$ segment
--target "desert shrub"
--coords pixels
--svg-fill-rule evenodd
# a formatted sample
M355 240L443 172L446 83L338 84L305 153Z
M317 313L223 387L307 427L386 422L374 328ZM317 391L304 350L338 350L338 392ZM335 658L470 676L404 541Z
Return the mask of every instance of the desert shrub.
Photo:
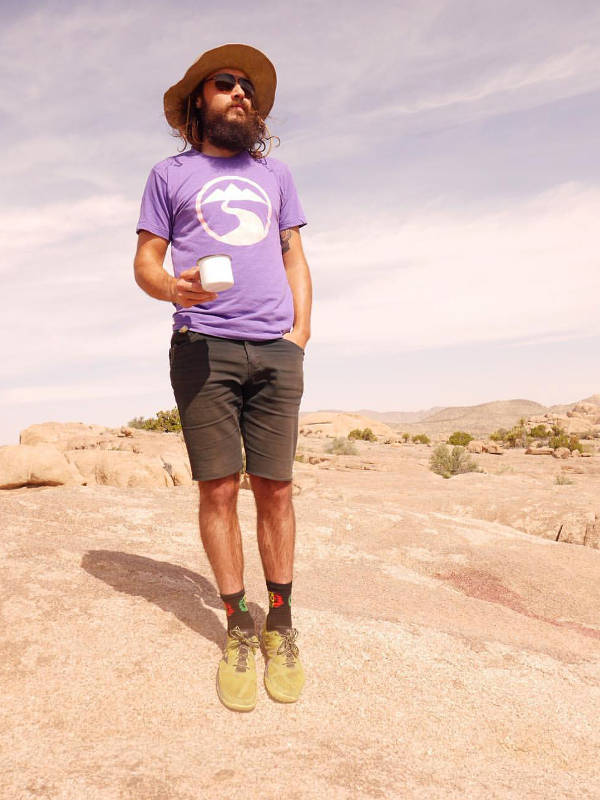
M508 473L512 473L514 472L514 468L512 466L505 464L501 465L500 465L496 471L496 474L500 475L503 474Z
M406 432L402 433L402 439L405 443L409 441L410 438L410 434Z
M453 475L476 471L481 471L477 464L470 456L463 446L454 445L451 450L446 444L440 444L434 450L430 459L430 466L431 470L445 478L449 478Z
M181 431L181 423L177 407L166 411L158 411L155 417L145 419L142 417L138 417L128 422L128 426L134 428L157 431L168 432Z
M423 434L419 434L413 435L412 440L415 444L416 443L430 444L430 439L426 434L422 433Z
M579 438L575 435L569 436L569 449L573 451L573 450L577 450L581 453L585 451L583 444L579 440Z
M501 428L491 434L489 438L493 441L500 442L505 446L514 448L519 447L527 447L534 438L527 434L525 419L521 419L518 424L509 430Z
M583 446L578 437L574 434L568 435L563 429L559 434L551 437L548 443L551 448L556 449L560 447L564 447L570 450L579 450L579 452L583 452Z
M127 426L130 427L137 429L143 429L144 425L144 418L142 417L135 417L127 423Z
M569 447L569 438L566 432L562 431L559 433L554 435L550 438L548 443L551 448L555 449L562 447Z
M335 437L326 449L326 452L338 455L356 455L358 451L354 442L344 437Z
M546 439L550 434L550 432L544 424L539 424L535 426L530 430L530 434L533 438L540 439Z
M377 441L377 438L370 427L367 427L363 429L354 429L349 432L348 437L349 439L353 439L369 441Z
M475 438L468 433L463 431L456 431L448 437L448 444L453 445L465 446L469 444L469 442Z
M562 474L557 474L555 478L555 484L560 485L568 485L573 484L574 481L566 475Z

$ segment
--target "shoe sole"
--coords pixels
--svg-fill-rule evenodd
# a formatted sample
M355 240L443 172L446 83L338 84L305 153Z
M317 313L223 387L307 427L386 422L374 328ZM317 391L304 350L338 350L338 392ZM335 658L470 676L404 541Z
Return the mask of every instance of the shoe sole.
M255 709L256 705L256 698L253 704L249 705L244 705L232 702L228 702L221 694L220 687L218 681L218 676L217 674L216 683L216 689L218 697L220 701L224 706L230 710L241 712L249 712Z

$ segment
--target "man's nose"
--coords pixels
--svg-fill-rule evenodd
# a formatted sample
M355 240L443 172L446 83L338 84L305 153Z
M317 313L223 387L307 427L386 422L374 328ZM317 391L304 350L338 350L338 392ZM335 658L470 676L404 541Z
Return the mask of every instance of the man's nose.
M238 78L237 81L231 92L231 96L234 98L245 98L246 96L244 91L240 85Z

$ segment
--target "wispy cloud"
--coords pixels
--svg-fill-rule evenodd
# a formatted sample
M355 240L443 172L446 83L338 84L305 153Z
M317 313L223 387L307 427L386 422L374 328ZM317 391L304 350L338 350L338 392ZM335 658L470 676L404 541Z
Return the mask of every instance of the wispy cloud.
M94 195L75 203L58 202L31 208L19 207L4 210L0 216L0 236L6 244L4 271L15 273L15 258L32 261L32 253L41 253L45 248L61 244L68 250L71 242L81 235L105 234L106 229L113 232L122 225L124 219L131 219L139 210L139 204L133 200L116 195Z
M134 386L125 386L116 384L114 380L110 381L91 381L84 382L65 383L58 386L51 384L16 386L9 389L0 389L0 405L8 405L30 403L39 403L41 399L48 403L63 400L75 401L80 400L94 400L136 395L146 395L160 390L165 383L157 380L145 382Z
M537 62L502 65L495 74L482 76L477 74L464 75L462 87L455 89L449 89L446 93L429 94L425 93L410 103L387 104L361 115L364 120L386 117L412 115L446 108L450 106L479 103L501 95L514 95L520 92L541 89L546 91L545 99L555 99L600 87L600 65L598 61L598 49L588 45L579 47ZM489 114L505 111L517 102L514 98L504 98L501 107L488 106L487 110ZM534 102L539 102L541 98L536 93ZM533 102L530 94L527 102Z
M455 344L547 336L549 330L564 337L600 334L596 299L600 292L600 278L595 251L597 217L600 212L600 188L565 184L531 199L494 211L462 213L430 207L401 219L382 216L365 231L364 218L355 218L337 230L315 236L307 244L317 289L314 328L316 337L346 351L381 349L395 351L450 346Z

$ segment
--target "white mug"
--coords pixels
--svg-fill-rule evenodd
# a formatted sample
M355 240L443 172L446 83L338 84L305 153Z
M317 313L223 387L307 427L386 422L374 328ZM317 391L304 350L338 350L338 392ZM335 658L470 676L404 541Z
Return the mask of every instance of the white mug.
M218 292L231 288L234 284L231 262L231 258L227 255L223 254L216 254L199 258L196 263L199 268L201 285L205 291Z

